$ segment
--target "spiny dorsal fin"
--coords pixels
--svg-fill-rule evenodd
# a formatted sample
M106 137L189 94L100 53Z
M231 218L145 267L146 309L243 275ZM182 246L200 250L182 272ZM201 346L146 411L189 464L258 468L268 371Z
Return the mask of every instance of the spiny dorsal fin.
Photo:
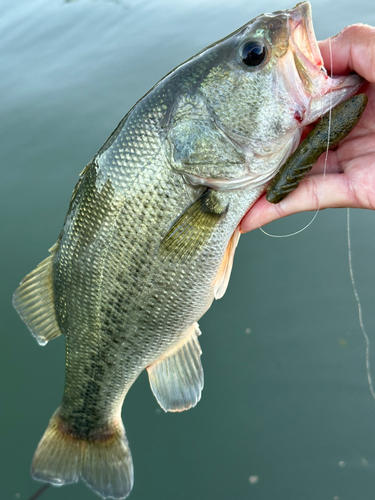
M30 273L23 279L20 285L14 293L13 298L13 305L34 336L35 336L40 345L44 345L50 340L59 336L61 332L56 319L55 312L52 284L52 261L54 256L58 249L58 244L56 244L49 250L52 254L43 261Z
M238 226L230 239L225 253L222 261L220 265L218 273L214 281L213 287L215 299L219 299L225 294L229 281L232 269L234 256L235 252L239 239L240 235L239 226Z
M217 224L221 221L228 211L228 205L224 206L215 190L207 189L187 208L173 224L166 235L161 242L160 247L160 253L163 258L167 258L171 255L179 260L186 260L190 257L195 256L208 240Z
M202 352L197 337L201 334L198 324L194 323L179 342L171 348L158 360L147 367L149 378L151 388L160 406L166 411L176 412L183 411L195 406L200 399L204 381L203 370L200 358Z

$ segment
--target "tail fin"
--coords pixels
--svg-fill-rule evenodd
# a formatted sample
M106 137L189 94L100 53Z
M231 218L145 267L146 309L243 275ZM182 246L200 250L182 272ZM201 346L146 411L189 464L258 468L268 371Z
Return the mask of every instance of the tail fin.
M39 444L33 459L31 470L32 475L35 479L59 485L77 482L81 479L87 483L94 491L104 498L125 499L129 494L133 485L133 466L131 454L122 423L114 424L112 428L90 440L78 439L66 431L66 427L56 412L55 412Z

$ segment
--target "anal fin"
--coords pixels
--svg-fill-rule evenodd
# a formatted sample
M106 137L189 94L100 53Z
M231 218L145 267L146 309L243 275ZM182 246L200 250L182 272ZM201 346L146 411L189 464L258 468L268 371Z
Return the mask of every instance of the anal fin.
M58 243L50 249L51 255L43 261L30 273L23 279L20 285L14 293L13 298L13 305L34 336L35 336L40 345L44 345L50 340L59 336L61 332L56 319L52 285L52 260L58 248Z
M160 406L166 411L172 411L174 412L183 411L195 406L200 399L204 381L203 370L200 358L202 352L197 337L201 334L198 324L194 323L187 331L181 340L171 348L157 361L147 367L149 378L151 388Z
M234 232L230 239L225 253L222 261L220 265L218 273L214 281L213 286L214 293L215 299L219 299L225 294L229 281L232 269L234 256L235 251L240 237L239 225Z

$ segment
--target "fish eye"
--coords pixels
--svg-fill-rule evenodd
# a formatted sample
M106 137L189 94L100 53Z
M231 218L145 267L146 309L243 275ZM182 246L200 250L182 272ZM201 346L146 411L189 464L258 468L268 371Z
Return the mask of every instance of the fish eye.
M249 41L243 45L240 51L240 56L244 64L249 67L254 67L258 66L263 63L267 56L267 47L262 41L258 40Z

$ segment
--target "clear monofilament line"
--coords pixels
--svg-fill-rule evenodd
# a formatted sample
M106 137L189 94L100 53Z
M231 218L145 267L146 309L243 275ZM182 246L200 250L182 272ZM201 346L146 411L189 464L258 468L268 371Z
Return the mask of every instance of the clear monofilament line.
M365 340L366 348L365 354L366 366L367 377L370 391L373 398L375 401L375 392L372 378L371 374L370 363L370 340L365 329L363 319L362 313L362 309L359 297L355 283L353 270L352 263L351 242L350 233L350 210L351 209L347 208L347 233L348 253L349 269L352 286L358 310L358 315L360 327Z

